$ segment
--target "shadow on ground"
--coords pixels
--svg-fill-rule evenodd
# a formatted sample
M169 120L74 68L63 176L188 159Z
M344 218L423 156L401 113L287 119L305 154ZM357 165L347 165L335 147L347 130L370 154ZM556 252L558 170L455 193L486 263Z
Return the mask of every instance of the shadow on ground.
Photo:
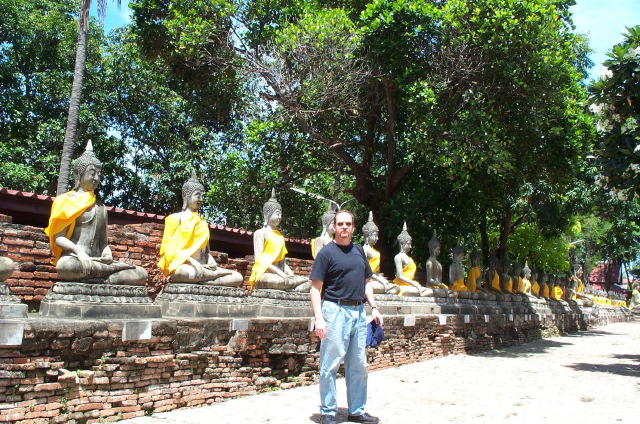
M629 377L640 377L640 369L637 365L624 363L602 364L577 363L575 364L566 366L578 371L583 371L607 373Z
M336 415L336 421L339 423L343 422L347 422L348 413L348 409L343 407L338 407L338 411ZM320 421L321 414L319 412L313 414L309 417L311 421L315 423L319 423Z
M513 358L531 356L531 355L543 353L552 348L560 348L560 347L572 344L573 343L565 343L554 340L542 339L524 345L511 347L498 350L475 353L471 356L486 357L492 357Z

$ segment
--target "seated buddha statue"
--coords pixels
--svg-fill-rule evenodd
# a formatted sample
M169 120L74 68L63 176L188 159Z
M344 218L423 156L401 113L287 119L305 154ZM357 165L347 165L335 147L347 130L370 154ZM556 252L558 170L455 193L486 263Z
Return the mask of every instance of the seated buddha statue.
M372 212L370 211L367 223L363 226L362 230L364 238L363 250L373 273L370 279L374 293L379 293L398 294L401 289L398 285L388 281L380 272L380 252L375 249L374 247L378 240L378 234L379 230L373 219Z
M550 290L550 295L551 299L558 301L562 300L562 294L563 292L561 287L560 286L558 278L555 274L553 274L549 276Z
M303 291L310 286L308 277L296 276L285 261L287 251L283 235L278 230L282 217L282 208L275 196L275 190L272 190L271 198L263 205L263 227L255 232L253 236L255 261L249 281L250 291L255 288L262 289L298 290Z
M330 208L321 216L322 230L321 235L311 241L312 256L315 260L317 254L322 248L333 240L334 230L333 223L335 215L335 211Z
M479 253L474 249L470 254L471 267L467 275L466 284L468 290L474 292L479 295L479 299L484 300L495 300L496 296L488 292L483 286L483 280L482 271L479 265Z
M462 265L462 261L464 257L464 250L460 245L460 241L457 239L457 244L452 249L452 262L449 268L449 278L451 290L455 291L459 298L474 299L478 299L479 296L476 292L469 290L465 284L464 273L464 269Z
M416 271L416 265L412 258L408 255L412 245L412 239L407 230L406 222L405 221L402 232L397 237L398 243L400 247L400 252L394 258L396 276L393 283L400 287L398 295L405 296L429 296L433 295L433 290L422 286L414 279Z
M182 196L183 202L182 211L165 217L165 224L158 265L165 275L169 275L172 283L199 283L205 285L213 285L237 287L242 284L243 278L241 274L235 271L219 267L210 253L209 244L210 233L208 223L199 215L198 210L203 205L204 187L197 179L194 172L191 177L182 187Z
M454 291L449 289L447 285L442 282L442 266L436 257L440 254L441 245L437 235L436 230L434 230L433 237L428 243L428 247L430 255L426 262L426 286L433 290L433 295L436 297L444 297L455 298L457 294Z
M522 276L523 271L521 266L517 259L513 264L513 269L512 282L513 280L512 290L515 294L521 296L525 296L524 289L524 283L525 285L524 279Z
M2 282L6 280L14 271L14 262L10 258L4 257L0 257L0 282Z
M107 212L104 205L97 199L94 191L100 183L102 175L102 165L93 152L90 140L85 151L74 163L74 172L75 184L73 190L56 197L53 203L48 227L44 230L49 238L55 264L59 279L70 282L101 283L120 285L144 285L148 277L145 268L114 260L107 238Z
M539 282L540 286L540 297L544 299L549 299L550 297L550 287L548 283L548 275L544 267L540 273L540 278Z
M538 281L538 274L537 270L534 265L534 267L530 270L531 274L530 280L531 284L531 294L537 298L541 298L541 287Z
M496 299L502 301L507 300L507 298L502 291L500 284L500 274L498 270L498 265L499 261L496 255L494 253L489 259L489 265L485 273L484 282L485 280L485 286L491 294L495 295Z
M528 263L529 262L525 261L525 265L522 271L523 276L522 281L522 291L521 289L523 295L528 297L528 298L532 299L536 297L533 293L532 274L532 270L528 267ZM539 285L538 288L539 291Z
M507 300L518 301L522 299L517 294L513 290L513 279L510 273L510 263L508 257L505 257L502 263L502 269L500 275L500 286L501 290L505 295Z

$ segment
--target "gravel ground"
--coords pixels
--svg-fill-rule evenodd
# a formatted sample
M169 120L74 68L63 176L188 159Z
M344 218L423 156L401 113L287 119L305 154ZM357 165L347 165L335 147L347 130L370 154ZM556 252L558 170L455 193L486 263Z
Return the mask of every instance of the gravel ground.
M640 423L640 321L625 323L617 323L570 335L539 340L522 346L477 354L449 356L371 373L369 377L369 391L368 412L381 418L381 424L438 423L516 423L521 424L546 423ZM192 409L179 410L121 421L127 424L192 424L315 423L319 421L318 386L313 386L272 392ZM338 422L346 422L346 397L343 379L338 381L339 405Z

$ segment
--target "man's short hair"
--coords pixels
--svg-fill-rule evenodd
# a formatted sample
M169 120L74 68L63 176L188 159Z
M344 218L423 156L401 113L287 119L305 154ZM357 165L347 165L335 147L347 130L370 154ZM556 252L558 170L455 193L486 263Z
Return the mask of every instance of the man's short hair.
M354 217L353 213L348 210L344 209L336 212L334 216L333 223L335 226L337 223L337 216L342 213L345 213L351 216L352 224L354 221Z

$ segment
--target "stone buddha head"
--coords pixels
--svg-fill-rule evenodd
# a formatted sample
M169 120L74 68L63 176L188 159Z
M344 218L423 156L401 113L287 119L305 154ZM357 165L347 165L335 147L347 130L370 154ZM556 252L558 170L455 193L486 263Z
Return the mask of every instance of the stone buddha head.
M407 226L405 221L401 233L397 236L397 240L400 247L400 249L403 253L407 253L410 251L412 244L412 238L409 234L407 230Z
M95 155L93 151L91 140L89 140L84 153L75 160L73 168L74 172L74 190L82 189L84 191L91 191L96 189L101 179L102 164Z
M282 208L279 202L277 201L275 193L275 189L272 189L272 193L270 198L263 206L263 223L264 227L269 226L276 228L278 227L281 221L282 217Z
M198 180L196 176L195 171L192 171L191 177L183 184L182 189L182 197L183 201L182 210L189 209L193 211L197 211L203 203L204 187Z
M333 223L336 212L329 206L328 210L322 215L321 219L322 227L323 227L322 234L326 234L332 237L334 233Z
M472 267L477 267L479 263L480 256L478 251L474 248L474 249L470 254L470 260Z
M525 261L525 265L523 269L522 270L524 277L525 278L529 280L532 274L532 272L530 268L528 266L528 261Z
M435 229L434 229L433 233L433 237L428 241L428 246L429 252L431 257L436 257L438 256L440 252L441 244L438 238L437 237L437 233Z
M366 244L373 246L377 243L378 237L379 229L373 220L373 216L370 210L367 223L363 226L362 231Z
M453 247L451 253L452 251L452 259L454 263L458 263L462 262L465 253L464 250L460 244L460 239L457 239L457 241L456 246Z
M522 268L519 262L516 259L513 264L513 273L515 277L517 277L521 276L522 270Z

